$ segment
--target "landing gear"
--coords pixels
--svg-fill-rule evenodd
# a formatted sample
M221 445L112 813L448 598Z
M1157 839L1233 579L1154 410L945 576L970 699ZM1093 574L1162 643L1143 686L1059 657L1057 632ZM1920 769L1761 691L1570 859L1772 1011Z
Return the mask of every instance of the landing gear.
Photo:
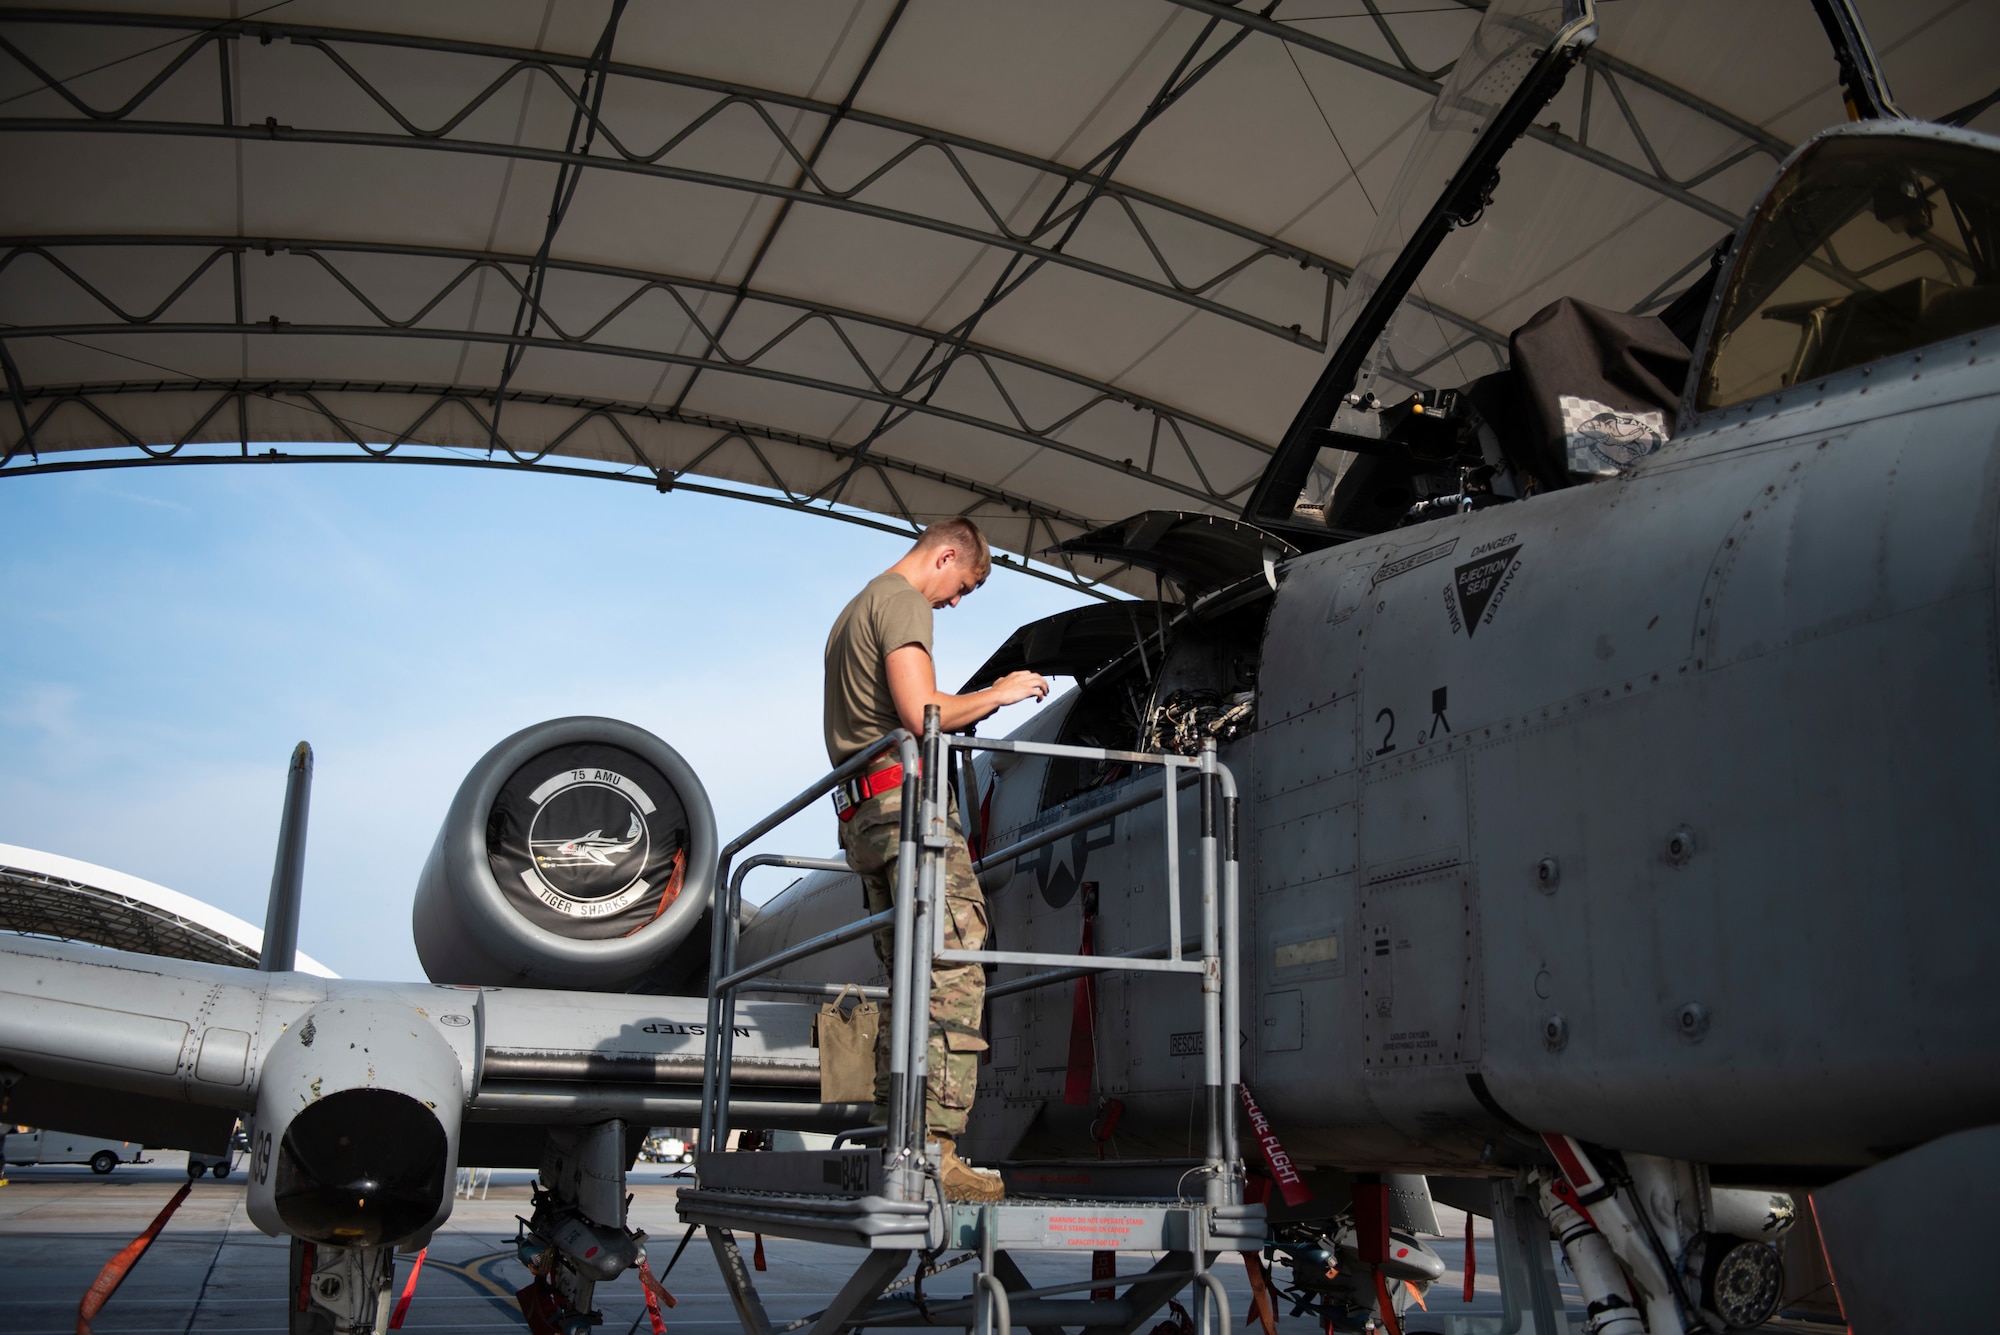
M1642 1329L1660 1335L1721 1329L1746 1330L1761 1326L1777 1313L1784 1291L1784 1270L1776 1245L1797 1215L1791 1198L1781 1193L1712 1186L1702 1164L1585 1146L1569 1136L1545 1136L1561 1171L1538 1170L1540 1202L1576 1276L1585 1301L1604 1335L1636 1335Z
M603 1318L593 1307L595 1286L644 1263L647 1234L626 1227L624 1123L615 1120L584 1128L551 1128L534 1197L532 1217L523 1222L515 1241L519 1258L535 1280L517 1296L531 1329L555 1330L560 1335L584 1335Z
M290 1243L288 1302L288 1335L380 1335L387 1330L393 1302L394 1249L390 1247L350 1248L311 1243L294 1237Z

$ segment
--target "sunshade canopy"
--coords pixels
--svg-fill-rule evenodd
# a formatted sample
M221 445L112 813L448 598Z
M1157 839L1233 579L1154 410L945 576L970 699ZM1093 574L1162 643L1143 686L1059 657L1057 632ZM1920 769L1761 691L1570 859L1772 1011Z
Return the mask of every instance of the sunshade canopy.
M904 530L963 511L1018 557L1149 509L1235 516L1324 361L1344 282L1479 10L1438 0L1288 0L1256 12L1198 0L1096 0L1088 5L896 0L620 4L617 0L491 0L478 4L162 1L154 5L0 10L0 117L9 185L0 251L0 331L12 408L0 410L0 475L89 464L339 455L585 470L665 487L702 488ZM1791 146L1842 117L1832 56L1808 1L1629 0L1601 5L1601 39L1504 168L1490 215L1453 245L1450 289L1418 292L1436 335L1397 372L1412 383L1457 384L1505 359L1505 333L1555 296L1654 311L1688 284ZM1991 95L2000 10L1965 0L1875 0L1861 6L1895 94L1911 114L1941 118ZM1049 557L1079 577L1153 595L1151 572L1067 553ZM2000 125L1992 106L1965 114L1975 128Z
M0 844L0 931L101 945L127 951L243 967L255 967L261 950L263 931L224 911L152 882L82 861L18 846ZM296 970L321 977L336 977L331 970L302 952L296 952Z

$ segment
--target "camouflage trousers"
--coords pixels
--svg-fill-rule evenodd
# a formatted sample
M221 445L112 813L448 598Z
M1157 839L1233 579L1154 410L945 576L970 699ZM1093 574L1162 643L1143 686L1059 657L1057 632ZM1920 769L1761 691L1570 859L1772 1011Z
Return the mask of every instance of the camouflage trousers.
M975 1096L979 1056L989 1045L980 1034L986 984L983 965L934 963L931 972L930 1024L925 1097L925 1126L929 1136L961 1137ZM863 883L867 913L872 915L893 907L901 818L901 792L893 790L863 802L840 828L841 847ZM955 805L950 822L952 843L946 858L947 949L984 949L988 933L984 901L958 821ZM879 1119L888 1104L890 1025L885 1020L877 1040L875 1100ZM893 978L894 933L885 929L874 933L875 950Z

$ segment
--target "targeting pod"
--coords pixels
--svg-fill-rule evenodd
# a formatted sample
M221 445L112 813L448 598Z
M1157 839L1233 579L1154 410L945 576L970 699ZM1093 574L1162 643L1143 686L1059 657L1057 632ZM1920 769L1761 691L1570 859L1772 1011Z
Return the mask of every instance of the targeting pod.
M623 991L644 978L668 987L698 972L706 963L707 934L696 930L710 903L718 849L713 811L701 782L678 753L646 730L607 718L571 717L531 726L503 740L475 764L458 791L419 879L414 908L414 935L420 959L433 983Z

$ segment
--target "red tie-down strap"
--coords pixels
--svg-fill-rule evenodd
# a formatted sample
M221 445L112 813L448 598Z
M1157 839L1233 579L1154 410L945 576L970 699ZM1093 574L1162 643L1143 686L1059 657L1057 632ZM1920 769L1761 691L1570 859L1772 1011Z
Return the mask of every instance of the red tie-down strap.
M1277 1335L1276 1320L1269 1287L1258 1252L1251 1250L1240 1253L1248 1274L1252 1298L1250 1317L1258 1323L1265 1335Z
M1357 1253L1362 1262L1377 1266L1388 1258L1390 1220L1388 1184L1378 1182L1356 1182L1351 1189Z
M1401 1335L1401 1330L1389 1292L1386 1279L1381 1269L1377 1267L1374 1272L1374 1278L1380 1313L1389 1335Z
M988 832L991 828L991 803L997 784L997 779L990 782L978 805L978 829L979 837L971 851L974 862L983 860L985 839Z
M1116 1265L1117 1252L1113 1250L1092 1250L1092 1280L1115 1280L1117 1272ZM1115 1285L1092 1289L1090 1293L1090 1301L1107 1302L1115 1300L1116 1290Z
M1474 1246L1474 1216L1468 1211L1465 1217L1465 1240L1464 1279L1462 1301L1469 1304L1474 1300L1474 1285L1476 1270L1476 1256Z
M1238 1091L1247 1114L1251 1131L1257 1143L1269 1176L1279 1191L1286 1205L1295 1208L1312 1200L1312 1193L1277 1137L1268 1118L1262 1111L1246 1085L1238 1085Z
M146 1229L105 1264L80 1301L76 1329L79 1335L92 1335L91 1319L96 1317L132 1269L144 1255L163 1228L191 1191L192 1180L184 1183Z
M389 1330L397 1330L401 1329L415 1292L428 1250L427 1246L419 1251L398 1302L395 1307L389 1323Z
M677 1300L660 1283L651 1271L648 1262L641 1261L637 1268L648 1315L654 1335L665 1335L666 1327L662 1313L662 1307L671 1308L677 1306Z
M544 1275L538 1275L528 1285L517 1291L515 1296L530 1335L563 1335L558 1326L561 1315L555 1293Z
M302 1241L300 1279L295 1298L295 1310L302 1312L307 1311L309 1306L311 1282L316 1263L316 1243L311 1241Z
M1114 1134L1125 1110L1122 1099L1108 1098L1101 1102L1097 1118L1090 1125L1090 1133L1097 1144L1099 1160L1107 1158L1107 1144Z
M668 878L663 885L661 895L653 914L646 921L625 934L628 938L651 924L676 901L683 885L687 854L685 848L675 851Z
M1064 1090L1064 1104L1070 1106L1086 1106L1090 1103L1095 1071L1095 974L1084 974L1074 985L1072 1017ZM1081 941L1078 953L1085 956L1094 955L1094 925L1097 890L1097 882L1086 882L1080 888L1079 897L1084 907Z

